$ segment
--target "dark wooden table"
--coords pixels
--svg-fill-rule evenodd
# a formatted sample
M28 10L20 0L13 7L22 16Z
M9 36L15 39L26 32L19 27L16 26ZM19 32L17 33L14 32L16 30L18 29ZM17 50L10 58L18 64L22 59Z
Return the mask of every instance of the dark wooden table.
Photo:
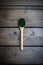
M43 64L43 0L0 0L0 63L7 63L22 64ZM18 26L18 21L20 18L24 18L26 22L26 27L25 25L23 40L25 41L23 43L24 49L22 52L20 49L20 32Z

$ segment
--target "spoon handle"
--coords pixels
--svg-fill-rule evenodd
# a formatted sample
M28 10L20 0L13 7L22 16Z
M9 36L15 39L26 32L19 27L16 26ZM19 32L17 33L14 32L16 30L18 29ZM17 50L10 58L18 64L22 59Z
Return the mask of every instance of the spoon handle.
M21 50L23 50L23 31L24 27L21 27L20 29L21 35L20 44L21 42L20 46L21 44Z

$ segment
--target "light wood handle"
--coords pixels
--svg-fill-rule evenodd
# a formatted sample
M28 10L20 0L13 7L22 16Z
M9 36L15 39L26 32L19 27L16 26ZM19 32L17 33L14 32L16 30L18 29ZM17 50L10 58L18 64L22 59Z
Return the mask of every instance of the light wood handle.
M23 28L24 30L23 26L21 29L20 27L21 37L20 41L21 45L21 50L23 50Z

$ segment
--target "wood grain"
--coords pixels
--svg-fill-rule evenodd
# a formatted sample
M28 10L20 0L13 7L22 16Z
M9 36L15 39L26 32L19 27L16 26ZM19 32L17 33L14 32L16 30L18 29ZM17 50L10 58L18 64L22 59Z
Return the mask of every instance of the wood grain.
M39 64L43 63L43 46L42 48L40 47L24 47L24 51L20 51L19 48L20 47L0 47L0 63L9 63L20 64L18 63L23 64Z
M42 64L43 63L43 0L0 0L0 63L9 63L20 64L18 63L23 64ZM23 34L24 32L23 39L24 40L23 44L24 48L23 46L24 50L22 52L20 49L20 32L18 28L17 29L18 25L18 21L20 18L24 18L26 22L26 26L24 27L29 27L27 28L25 28ZM28 26L33 27L38 27L36 28L29 28L30 27ZM7 27L13 27L11 28L6 28ZM3 28L4 26L5 28ZM42 28L40 28L41 26ZM14 27L16 28L13 28Z
M9 1L5 0L0 0L0 5L43 5L43 0L7 0Z
M43 27L43 10L0 10L0 26L3 26L1 27L6 26L10 26L8 27L12 26L16 26L14 27L18 26L18 21L20 18L24 18L26 22L26 26L28 27L29 26L39 27Z
M19 28L0 28L0 45L20 45L20 32ZM43 45L43 28L25 28L23 34L24 34L23 37L24 42L22 43L25 45L39 45L37 46Z

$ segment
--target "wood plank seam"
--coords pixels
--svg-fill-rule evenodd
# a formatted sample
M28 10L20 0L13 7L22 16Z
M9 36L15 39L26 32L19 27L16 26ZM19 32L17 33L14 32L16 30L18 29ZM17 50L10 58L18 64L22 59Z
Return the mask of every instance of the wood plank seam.
M20 28L17 26L0 26L0 28ZM42 27L38 26L40 27L34 26L25 26L25 28L43 28L43 27Z
M20 45L0 45L0 47L20 47ZM23 47L43 47L43 45L23 45Z

